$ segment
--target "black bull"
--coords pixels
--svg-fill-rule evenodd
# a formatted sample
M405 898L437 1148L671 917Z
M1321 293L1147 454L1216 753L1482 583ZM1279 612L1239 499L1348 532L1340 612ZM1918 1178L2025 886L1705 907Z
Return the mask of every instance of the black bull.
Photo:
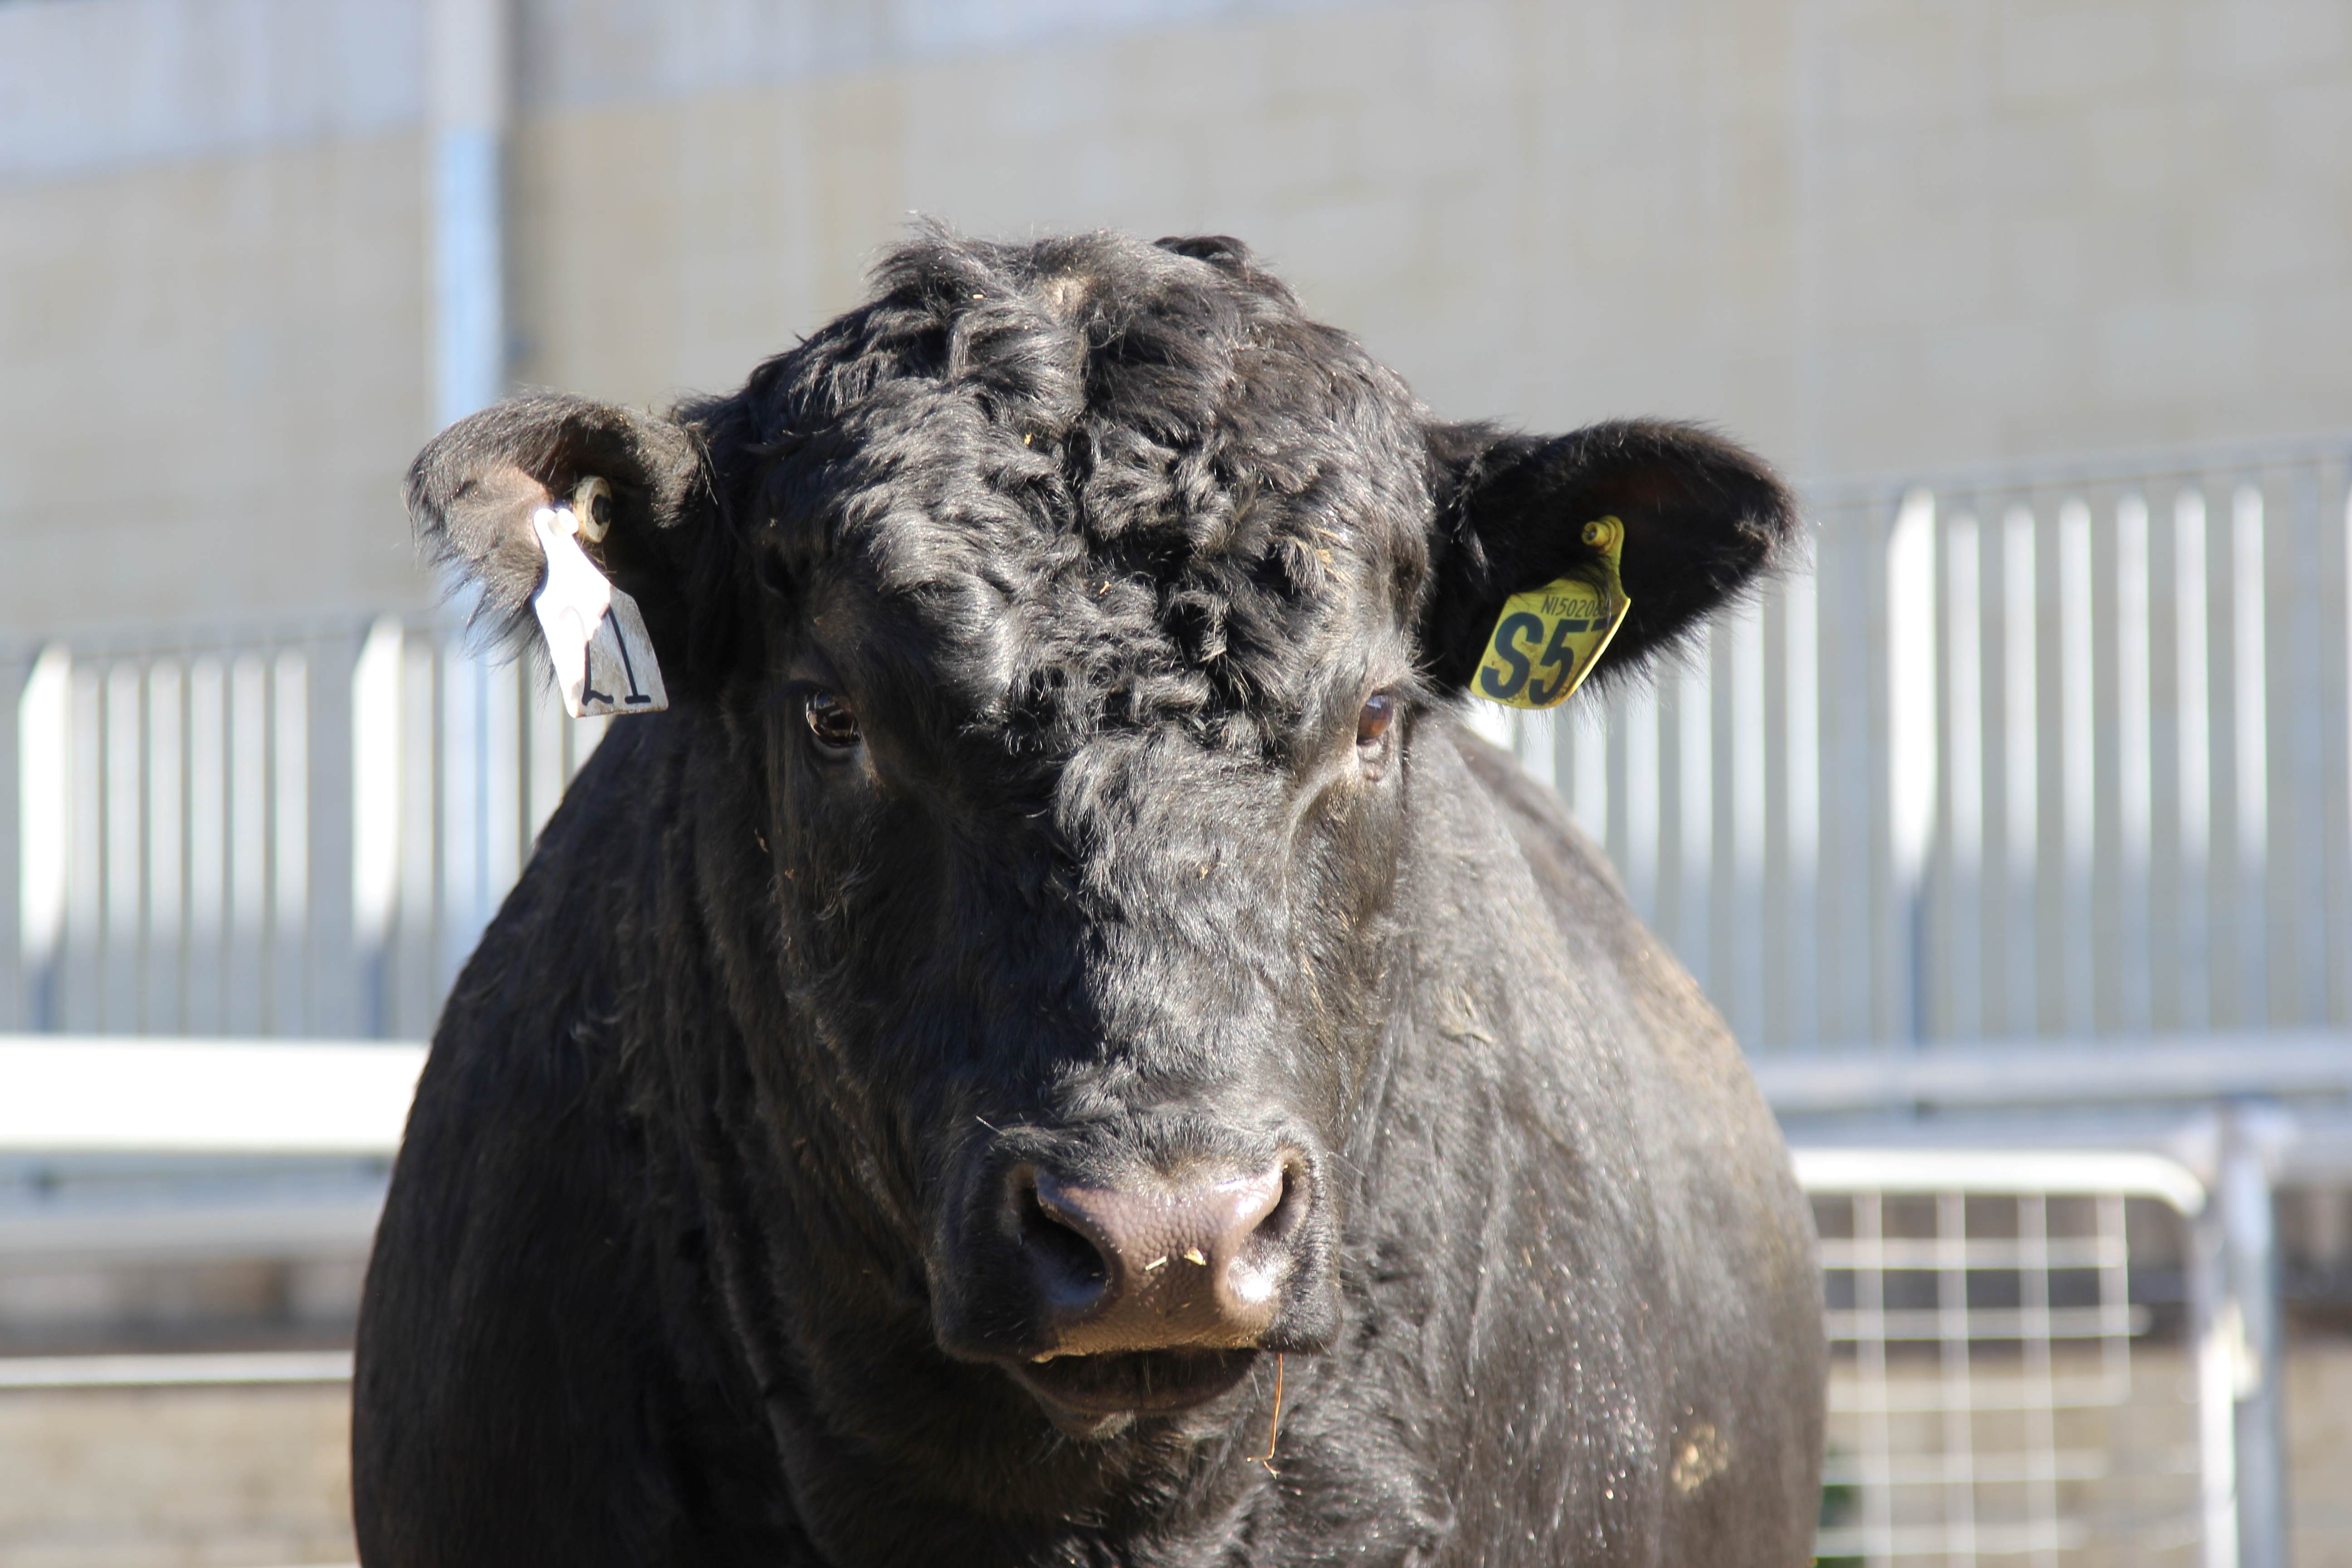
M520 642L542 565L530 514L595 477L613 491L590 555L642 605L673 710L614 722L457 985L436 1037L376 1247L361 1326L354 1427L356 1518L367 1563L1365 1563L1797 1564L1807 1559L1818 1479L1823 1351L1811 1225L1774 1128L1726 1030L1553 801L1451 717L1507 595L1598 565L1580 524L1622 518L1627 617L1601 668L1633 670L1768 567L1795 530L1789 497L1752 457L1689 426L1620 422L1551 438L1438 422L1349 337L1316 324L1234 241L1084 238L999 247L931 234L883 264L875 297L719 396L655 417L550 395L505 403L444 432L411 473L411 507L429 548L478 586L482 616Z

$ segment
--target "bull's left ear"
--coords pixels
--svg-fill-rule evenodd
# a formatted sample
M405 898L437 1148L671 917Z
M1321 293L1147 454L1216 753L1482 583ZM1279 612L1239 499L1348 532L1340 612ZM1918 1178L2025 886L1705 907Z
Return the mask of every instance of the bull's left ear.
M1562 437L1504 435L1486 426L1442 426L1429 432L1437 510L1432 554L1433 580L1420 619L1426 669L1444 689L1458 690L1470 684L1508 597L1559 579L1605 573L1601 551L1585 541L1585 524L1611 516L1623 523L1619 581L1632 605L1593 673L1597 680L1636 668L1769 568L1793 542L1801 526L1793 499L1769 468L1752 454L1696 427L1662 421L1601 423Z

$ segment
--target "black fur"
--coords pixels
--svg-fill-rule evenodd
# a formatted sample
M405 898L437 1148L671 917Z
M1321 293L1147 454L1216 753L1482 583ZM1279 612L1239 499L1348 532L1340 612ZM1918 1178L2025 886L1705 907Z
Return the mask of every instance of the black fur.
M367 1563L1799 1563L1809 1552L1821 1439L1819 1289L1807 1214L1734 1043L1556 806L1449 714L1502 598L1579 560L1583 520L1621 515L1633 614L1611 659L1630 668L1764 567L1792 528L1788 498L1753 458L1685 426L1623 423L1545 441L1436 422L1349 337L1309 321L1236 241L1089 237L1003 247L931 233L883 264L875 298L718 397L654 418L551 395L515 401L445 431L411 473L411 504L427 544L482 585L485 615L521 637L536 574L528 510L598 473L624 502L598 556L646 607L677 706L615 724L451 995L420 1090L367 1286L353 1424L357 1522ZM1314 1203L1299 1266L1240 1386L1184 1414L1059 1426L1015 1379L1039 1331L992 1282L979 1196L1011 1159L1099 1178L1304 1150ZM819 689L855 704L863 744L820 746L803 710ZM1387 737L1359 744L1359 710L1378 691L1403 704ZM1277 1354L1285 1394L1272 1468L1262 1466Z

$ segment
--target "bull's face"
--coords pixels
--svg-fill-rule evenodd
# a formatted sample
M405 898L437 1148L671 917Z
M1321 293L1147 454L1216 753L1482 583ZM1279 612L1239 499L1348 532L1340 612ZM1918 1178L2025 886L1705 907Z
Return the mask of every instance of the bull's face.
M1089 239L1014 249L935 239L889 263L877 299L757 372L741 392L656 419L553 397L511 403L451 428L418 461L410 493L427 537L479 579L493 610L520 614L540 574L528 512L598 476L615 495L598 563L641 600L679 708L702 748L738 773L736 854L757 864L776 1009L740 1018L754 1075L860 1173L855 1187L919 1284L939 1343L956 1357L998 1363L1068 1429L1096 1432L1216 1398L1265 1351L1315 1352L1339 1327L1339 1251L1406 973L1398 899L1413 846L1415 730L1466 680L1505 597L1590 563L1579 525L1605 513L1624 519L1630 616L1612 658L1628 667L1756 570L1787 525L1786 500L1760 468L1732 449L1678 427L1618 425L1545 442L1432 424L1399 382L1344 337L1315 325L1233 243Z

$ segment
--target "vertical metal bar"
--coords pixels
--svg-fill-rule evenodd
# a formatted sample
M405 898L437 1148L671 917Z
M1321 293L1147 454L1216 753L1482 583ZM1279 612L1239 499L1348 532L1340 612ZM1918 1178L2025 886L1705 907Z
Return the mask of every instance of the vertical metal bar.
M489 673L466 653L461 634L453 633L443 639L441 664L442 705L440 730L441 782L442 915L436 991L446 993L480 934L488 917L487 849L488 803L485 762L488 745L484 710Z
M103 936L103 826L102 670L78 661L71 669L68 724L70 767L66 820L71 837L67 863L64 931L58 956L59 1002L55 1027L74 1033L99 1029L99 956Z
M25 804L21 790L23 700L34 664L30 650L0 655L0 1033L31 1028L24 908L26 879L21 845Z
M1814 572L1802 572L1788 579L1781 600L1784 657L1777 689L1783 700L1781 799L1788 894L1780 923L1789 942L1785 972L1789 988L1785 1037L1812 1047L1823 1039L1820 982L1822 902L1822 737L1817 580ZM1819 529L1815 532L1815 557L1820 558Z
M109 1024L110 948L114 910L110 895L114 857L111 836L114 796L109 695L113 670L111 661L92 670L88 714L90 768L87 812L79 814L89 823L88 938L83 949L87 992L87 1027L96 1033L105 1033Z
M482 917L486 924L518 878L528 845L528 816L523 768L524 685L522 670L517 664L487 668L483 723L485 737L482 784L485 794Z
M562 731L569 721L559 708L543 695L533 706L530 766L534 839L556 806L567 777L562 769ZM1551 710L1516 712L1513 738L1513 753L1530 776L1546 786L1558 789L1553 761L1557 714Z
M1759 916L1751 940L1759 966L1759 1032L1751 1050L1784 1051L1792 1041L1790 995L1793 986L1793 921L1797 914L1790 858L1789 784L1791 770L1788 752L1789 723L1788 584L1785 580L1765 588L1759 605L1760 773L1769 784L1759 804L1762 860L1758 898Z
M2313 467L2320 565L2312 591L2317 598L2316 680L2319 710L2313 721L2321 733L2323 780L2320 825L2323 899L2319 961L2325 969L2325 1020L2338 1028L2352 1021L2352 641L2344 632L2352 626L2352 500L2344 467L2332 461Z
M192 1033L219 1033L226 1030L226 1005L233 924L230 900L232 856L230 686L226 667L219 657L208 654L191 659L188 676L187 900L189 959L186 1008Z
M2149 845L2146 873L2146 901L2148 1027L2170 1035L2181 1031L2183 984L2181 942L2184 906L2185 836L2179 788L2185 712L2178 652L2183 638L2179 626L2178 489L2152 485L2143 495L2148 508L2147 623L2148 645Z
M2202 1568L2238 1568L2240 1561L2239 1504L2234 1387L2239 1336L2235 1313L2227 1303L2228 1246L2221 1204L2210 1196L2204 1209L2193 1218L2188 1263L2190 1329L2195 1348Z
M2128 1268L2129 1259L2126 1206L2123 1198L2105 1193L2095 1199L2095 1227L2099 1262L2098 1284L2099 1331L2108 1402L2119 1405L2129 1399L2132 1373L2130 1349L2132 1331Z
M1980 592L1982 552L1978 517L1970 512L1953 515L1946 532L1944 644L1942 657L1944 785L1942 795L1944 864L1942 898L1948 936L1933 955L1946 970L1937 1029L1944 1037L1978 1038L1986 1032L1988 977L1985 955L1985 720L1983 692L1984 609Z
M2211 1025L2210 843L2213 815L2211 762L2215 735L2212 712L2210 649L2211 616L2206 497L2200 483L2180 490L2174 506L2173 629L2175 665L2177 847L2177 936L2168 958L2176 972L2177 1021L2181 1029L2201 1029Z
M60 644L42 649L26 675L11 716L17 742L16 779L19 789L15 824L21 835L17 880L19 952L22 955L23 1016L27 1028L47 1031L62 1027L62 951L65 936L73 836L70 814L73 798L72 684L70 652Z
M2052 935L2053 950L2062 956L2060 1027L2080 1036L2092 1033L2097 1022L2095 1008L2096 911L2093 889L2097 816L2096 738L2101 726L2095 705L2095 600L2091 512L2085 501L2073 496L2059 503L2056 537L2057 572L2058 699L2052 710L2058 731L2053 752L2061 763L2057 840L2062 914Z
M355 939L355 747L354 679L366 627L311 642L307 650L307 898L306 1032L315 1037L341 1037L362 1032L362 978Z
M262 1003L267 973L263 958L268 887L268 798L267 665L250 651L237 654L227 668L225 722L226 852L225 858L225 957L221 999L222 1029L230 1034L259 1034L266 1026Z
M142 987L139 972L143 860L142 738L142 669L135 658L118 657L110 661L101 689L101 794L97 804L100 815L101 899L105 913L100 923L97 1025L101 1033L134 1033L139 1028L138 1005Z
M430 1033L439 993L440 834L439 665L436 637L430 628L411 628L404 633L401 651L404 668L399 684L400 722L396 881L391 910L397 921L397 943L389 951L393 969L386 981L387 1010L383 1027L386 1035L416 1038Z
M2234 1438L2240 1562L2247 1568L2284 1568L2287 1561L2286 1478L2288 1459L2284 1424L2284 1330L2280 1304L2280 1263L2273 1217L2273 1199L2264 1162L2242 1110L2232 1108L2222 1115L2221 1162L2212 1202L2221 1217L2226 1273L2223 1321L2241 1342L2233 1350Z
M1885 735L1885 512L1870 506L1845 512L1840 546L1832 552L1824 539L1822 600L1843 606L1825 625L1835 632L1834 658L1824 637L1822 721L1833 747L1823 778L1824 887L1835 886L1834 910L1826 892L1821 969L1825 998L1835 997L1835 1008L1824 1004L1825 1038L1850 1040L1895 1038L1885 1023L1899 1007L1886 982L1886 929L1898 916L1884 897L1887 814L1881 736ZM1835 586L1826 570L1833 563Z
M2148 905L2153 840L2153 757L2149 515L2146 497L2133 490L2118 498L2115 510L2115 589L2116 859L2112 875L2115 890L2115 1025L2125 1032L2145 1034L2152 1025Z
M430 0L426 19L431 143L429 184L432 343L436 425L446 425L492 402L504 389L507 367L504 143L509 108L511 19L507 0Z
M510 108L512 16L509 0L430 0L427 21L431 150L432 343L436 423L444 426L493 402L505 389L509 362L506 285L506 132ZM445 726L439 740L444 766L436 772L444 839L432 993L442 995L488 917L494 847L513 830L499 831L488 797L487 736L477 731L459 741ZM490 685L453 640L438 675L441 690L460 699L450 717L459 722L481 717Z
M1812 897L1818 921L1814 959L1803 975L1814 999L1814 1027L1803 1035L1810 1045L1867 1037L1868 949L1856 943L1864 933L1858 918L1867 914L1866 868L1855 866L1854 845L1868 846L1867 827L1855 833L1854 771L1869 768L1868 757L1856 755L1852 731L1865 720L1852 708L1854 688L1860 682L1866 701L1867 674L1852 658L1858 643L1863 660L1869 658L1869 628L1853 625L1862 609L1852 581L1853 519L1849 509L1822 513L1817 525L1811 606L1792 597L1792 648L1805 609L1811 609L1812 709L1818 761L1811 775L1815 851ZM1792 776L1790 790L1794 832L1804 831L1799 797L1800 780ZM1842 608L1826 618L1819 611L1823 601ZM1830 953L1845 953L1849 962L1832 964ZM1857 994L1866 999L1858 1008L1851 1001Z
M1679 669L1669 666L1660 670L1653 684L1656 693L1655 738L1658 773L1657 825L1654 896L1656 910L1650 921L1703 987L1706 984L1703 960L1696 966L1684 931L1685 851L1687 840L1683 819L1687 796L1684 784L1682 711L1690 690Z
M2336 628L2340 644L2326 650L2323 658L2322 721L2326 735L2326 788L2324 822L2326 913L2327 1020L2338 1028L2352 1021L2352 466L2333 458L2321 466L2316 479L2322 502L2321 531L2324 551L2319 618L2322 628Z
M1887 810L1878 962L1887 983L1880 1017L1882 1038L1918 1041L1927 1034L1930 1006L1925 920L1929 859L1936 836L1941 763L1938 747L1937 500L1930 492L1916 489L1905 497L1885 535L1879 607L1872 621L1880 628L1885 689L1876 710L1884 714Z
M1629 712L1634 689L1647 686L1649 682L1629 682L1607 689L1602 695L1604 709L1600 732L1601 757L1600 764L1606 779L1601 805L1604 814L1603 826L1597 836L1631 895L1633 857L1627 799L1630 773Z
M1812 570L1789 583L1788 611L1789 772L1790 855L1798 891L1811 922L1810 931L1792 927L1790 1038L1810 1050L1832 1040L1857 1038L1857 1033L1842 1030L1841 987L1851 983L1843 966L1832 974L1822 955L1836 949L1845 901L1839 881L1845 867L1838 839L1840 787L1835 770L1843 763L1842 723L1834 693L1851 679L1836 660L1850 632L1844 612L1823 621L1819 609L1824 596L1837 605L1845 530L1843 510L1823 509L1812 519Z
M2232 969L2236 990L2232 1024L2260 1027L2272 1018L2268 963L2269 740L2266 541L2263 492L2255 485L2241 483L2233 492L2231 527L2233 805L2235 813L2231 900L2236 946Z
M395 617L383 616L368 627L348 679L349 787L351 970L353 988L352 1026L359 1035L380 1037L387 1033L392 1009L390 991L401 867L404 789L407 782L403 749L406 738L402 688L405 671L401 625Z
M175 1029L182 1034L196 1034L195 989L202 933L196 884L197 847L194 841L196 816L197 753L195 741L198 694L195 680L196 657L185 655L179 660L178 742L178 871L179 884L177 957L173 983ZM217 832L209 835L217 846Z
M1946 1039L1953 1036L1957 1002L1952 991L1958 981L1959 904L1954 881L1961 874L1955 853L1953 647L1962 634L1953 622L1951 545L1954 530L1967 521L1955 496L1939 493L1927 552L1931 561L1933 613L1926 634L1930 651L1927 723L1934 758L1916 893L1912 964L1916 1039Z
M185 945L184 811L185 774L184 694L181 662L174 657L158 656L147 668L146 782L146 948L140 1026L145 1030L175 1034L186 1032L183 1007Z
M1719 983L1723 973L1719 954L1713 950L1709 916L1717 882L1714 786L1714 709L1710 660L1717 636L1712 623L1701 626L1688 661L1680 671L1675 692L1675 763L1678 781L1675 938L1678 952L1702 988Z
M565 727L564 777L567 786L587 762L606 733L611 719L598 715L570 721ZM1570 729L1596 729L1593 719L1600 700L1596 694L1592 703L1572 704L1571 719L1581 723L1565 721L1556 729L1556 736L1563 738ZM1588 818L1588 829L1598 840L1605 836L1605 814L1598 825ZM1569 787L1567 778L1557 771L1560 765L1555 753L1555 777L1561 788Z
M2123 727L2118 663L2123 637L2116 575L2118 526L2112 497L2093 492L2083 499L2088 513L2085 563L2091 573L2089 598L2094 633L2090 640L2089 732L2092 780L2087 832L2086 920L2082 927L2089 948L2091 993L2087 1029L2104 1033L2121 1027L2125 888L2122 879L2124 814L2120 764Z
M521 841L526 860L563 796L570 775L564 773L564 731L571 722L551 684L525 674L521 691L528 728L524 739L524 784L530 796L523 807L528 827ZM1549 782L1552 759L1552 714L1512 710L1512 751L1529 770L1540 765L1538 777Z
M1660 705L1655 680L1630 684L1622 699L1622 716L1623 787L1616 795L1622 803L1623 853L1620 858L1631 902L1644 922L1657 924L1660 904L1663 775Z
M2004 945L2002 984L2007 1004L2000 1031L2020 1037L2035 1033L2041 973L2035 902L2036 873L2041 849L2039 805L2042 773L2038 695L2042 666L2037 655L2040 622L2036 564L2037 531L2033 512L2023 505L2011 505L2002 518L2002 722L2000 741L2003 778L2001 814Z
M310 945L311 875L318 869L310 862L310 805L311 661L301 649L289 647L279 650L272 668L270 889L272 1006L271 1033L296 1037L314 1030L308 981L317 959ZM348 841L345 837L342 891L348 899Z
M1715 639L1718 733L1716 770L1717 888L1712 943L1723 962L1727 1011L1738 1038L1752 1050L1763 1042L1764 1017L1762 933L1765 930L1766 823L1772 793L1766 758L1766 669L1763 605L1752 600L1738 606Z
M154 844L152 834L154 805L149 676L154 660L150 654L130 660L131 675L127 704L130 774L123 791L132 816L130 835L134 851L129 881L130 930L125 976L127 994L122 1009L133 1032L146 1033L156 1026L149 1018L147 1002L149 966L155 957L152 942Z
M1616 704L1596 696L1592 703L1571 702L1572 711L1556 727L1557 742L1567 749L1561 764L1563 787L1569 795L1570 813L1595 843L1606 847L1610 829L1609 778L1610 727ZM602 735L583 738L578 744L592 749ZM573 733L579 736L588 721L574 721Z
M2273 699L2284 721L2273 727L2272 865L2277 868L2272 886L2271 928L2277 967L2276 1023L2317 1026L2327 1021L2326 849L2327 846L2326 759L2331 720L2323 695L2330 665L2320 625L2320 590L2326 574L2328 547L2320 529L2316 473L2306 464L2281 472L2274 481L2283 504L2284 548L2274 551L2269 601L2277 607L2285 646L2273 666Z

